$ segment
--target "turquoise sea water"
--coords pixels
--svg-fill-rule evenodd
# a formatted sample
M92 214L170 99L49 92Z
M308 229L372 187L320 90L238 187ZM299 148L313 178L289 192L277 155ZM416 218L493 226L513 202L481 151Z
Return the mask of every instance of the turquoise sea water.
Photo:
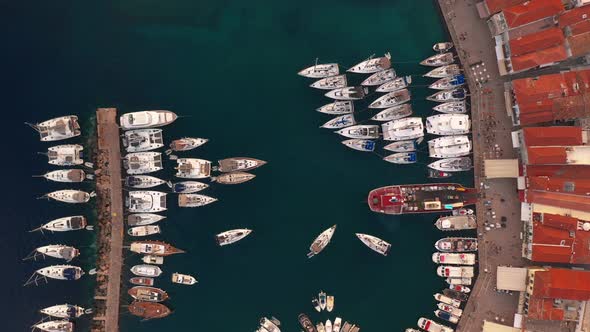
M34 200L36 196L60 186L29 178L49 168L44 157L33 154L46 148L22 123L64 114L77 114L87 122L96 107L114 106L125 112L146 109L170 109L184 117L164 130L166 141L182 136L198 136L212 139L204 148L183 155L215 160L235 156L252 156L270 162L256 171L256 180L237 186L214 185L206 192L221 201L201 209L179 209L171 196L161 238L189 253L166 258L165 273L155 284L169 291L174 314L164 320L144 322L124 313L121 320L121 331L163 331L167 329L214 331L254 330L261 315L272 315L283 321L284 331L297 331L297 315L303 311L316 320L339 317L360 325L364 331L397 330L413 326L420 315L432 316L435 303L431 295L443 287L431 261L432 243L443 235L432 226L436 215L387 216L371 213L365 203L367 191L381 185L425 182L427 154L421 152L419 165L399 166L381 161L379 156L349 150L340 144L341 138L317 127L330 118L313 110L330 101L306 86L312 82L295 75L298 70L313 63L315 59L338 62L345 68L370 56L391 52L396 70L401 75L425 73L417 62L431 54L431 44L446 38L435 6L432 1L262 1L125 0L94 2L67 1L44 3L23 2L4 7L4 32L9 49L0 55L5 65L4 102L5 125L1 145L9 155L3 164L8 192L2 192L4 224L1 243L14 274L0 277L15 310L7 331L22 331L37 320L36 309L65 301L89 305L93 283L89 277L78 283L52 283L47 287L21 289L20 285L33 270L50 262L21 263L19 259L40 244L71 243L84 247L85 256L79 264L87 268L93 265L91 232L59 235L28 234L24 231L52 218L74 214L77 208ZM220 248L214 245L214 234L237 227L253 228L253 234L235 246ZM393 243L390 256L384 258L368 250L356 238L354 232L370 233ZM339 224L329 248L309 261L305 256L310 243L321 231L334 224ZM309 301L322 289L336 296L335 310L331 315L315 313ZM418 77L412 90L414 110L420 115L429 115L432 105L424 101L426 80ZM193 273L200 279L197 286L185 287L168 282L171 272ZM140 262L138 257L125 252L125 270ZM167 163L167 170L154 175L171 179L173 163ZM365 110L358 115L360 122L373 114ZM454 180L470 184L468 174ZM129 303L129 297L122 294L122 305Z

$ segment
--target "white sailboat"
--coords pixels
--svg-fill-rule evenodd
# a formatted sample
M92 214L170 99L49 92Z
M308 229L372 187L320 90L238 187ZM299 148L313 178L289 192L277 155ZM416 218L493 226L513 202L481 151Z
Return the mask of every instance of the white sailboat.
M412 77L410 76L402 76L390 81L383 84L376 89L376 92L391 92L403 89L408 87L412 82Z
M48 148L47 156L49 164L60 166L74 166L83 164L84 162L82 158L83 156L83 146L76 144L67 144L65 145L59 145Z
M209 141L209 139L201 138L186 137L179 139L175 140L170 143L170 150L175 151L188 151L196 148L201 146L205 144Z
M360 233L356 233L357 238L372 250L384 256L388 255L391 245L391 244L377 237L371 235Z
M411 99L411 95L408 89L401 89L403 90L398 90L390 92L380 97L373 102L367 107L371 108L387 108L401 104L406 102Z
M455 135L466 134L470 132L471 126L471 122L468 115L464 114L436 114L426 118L426 131L431 134L440 135Z
M375 147L375 141L367 139L350 139L340 142L344 145L350 148L355 150L367 152L371 152L374 151Z
M199 207L207 205L217 201L217 199L213 197L208 196L199 194L178 194L178 205L181 207Z
M167 210L166 197L167 193L156 191L130 191L128 197L126 201L126 205L129 211L133 213L148 213L159 212Z
M90 198L95 196L94 192L90 193L78 190L66 189L64 190L60 190L52 192L46 194L41 198L47 198L66 203L75 204L89 202Z
M86 218L83 216L67 216L69 217L64 217L53 220L32 231L41 230L41 231L45 230L53 232L62 232L67 231L78 230L86 228L87 224Z
M40 276L52 279L69 281L76 280L80 279L85 273L80 267L69 265L54 265L50 266L36 270L36 274L40 275Z
M453 63L454 62L454 58L453 53L449 52L445 53L442 53L431 56L424 60L420 62L421 65L433 67L438 67L448 65Z
M417 138L419 139L404 140L400 141L396 141L387 145L382 148L385 150L395 152L407 152L416 151L418 147L418 146L423 140L423 138Z
M349 72L365 74L368 73L373 73L387 69L391 67L391 57L390 53L386 53L383 57L374 58L372 57L355 65L347 70Z
M333 226L323 231L319 236L315 238L310 247L310 251L307 255L308 259L318 254L329 244L334 233L337 225L333 225ZM320 303L321 305L321 300Z
M233 229L235 230L230 230L220 233L216 235L216 239L217 243L219 246L223 246L231 244L241 240L247 236L253 231L249 229Z
M346 87L332 90L326 93L325 96L332 99L337 100L359 100L364 98L368 94L368 89L364 87Z
M164 146L163 139L162 129L153 129L149 128L147 129L139 129L126 131L123 136L122 142L127 152L133 153L134 152L139 152L148 151L160 148Z
M354 126L348 127L341 129L335 132L345 137L356 139L375 139L379 137L379 125L356 125Z
M145 189L155 187L167 182L154 176L144 175L135 175L133 176L127 176L125 179L125 185L132 188Z
M48 172L41 176L45 178L45 179L56 182L67 183L79 183L84 181L87 176L85 172L81 169L62 169Z
M374 115L371 119L377 121L390 121L399 119L410 116L413 112L411 104L402 104L400 105L394 106L386 109Z
M36 259L36 257L40 256L44 257L47 256L59 259L62 259L68 262L72 260L80 255L80 251L76 248L71 246L57 244L55 245L49 245L43 246L36 248L34 252L25 259Z
M452 90L448 90L440 91L432 95L427 97L426 99L432 101L444 103L448 102L464 100L467 96L467 90L463 87L459 87Z
M461 100L463 101L456 101L439 104L433 107L434 110L442 113L453 114L462 114L467 113L467 106L465 100Z
M421 117L409 117L395 120L382 124L383 138L386 141L403 141L412 139L416 139L420 138L424 136L424 128Z
M435 68L424 75L422 76L433 78L440 78L452 76L462 73L460 67L456 64L451 64L449 65L443 66Z
M400 153L396 153L385 156L383 159L385 161L396 164L412 164L417 162L417 153L415 152L398 152Z
M467 171L471 169L472 165L471 158L467 157L458 157L456 158L447 158L436 161L428 165L428 167L437 170L445 172L452 172Z
M158 171L163 169L163 165L161 153L159 152L147 151L149 152L140 152L130 153L125 156L123 161L123 165L127 172L129 174L133 175L150 173Z
M317 109L316 110L321 113L327 114L338 115L352 113L354 112L354 102L352 101L338 101L331 103L323 106Z
M138 213L136 214L130 214L127 218L127 224L130 226L136 226L149 225L160 221L166 218L165 216L157 215L159 214L147 213Z
M328 121L321 126L321 128L332 129L337 129L347 127L356 124L356 122L353 114L344 114L346 115L339 116Z
M396 77L396 71L392 68L377 72L373 74L366 79L360 84L363 86L373 86L380 85L387 82L394 80Z
M175 121L178 117L175 113L170 111L164 110L150 110L146 111L127 113L120 116L120 124L122 129L126 130L148 128L159 127L170 124Z
M317 64L306 68L298 72L298 75L309 78L323 78L338 75L339 73L339 67L337 63Z
M331 90L336 89L343 88L347 86L347 80L346 75L337 75L339 76L334 76L323 78L311 84L310 87L318 89L327 90Z
M195 181L183 181L175 183L168 182L168 186L172 189L173 193L193 193L201 191L209 187L209 185L201 182Z
M40 140L44 142L62 140L78 136L81 134L80 127L77 116L73 115L68 115L66 116L58 117L35 124L26 123L38 132L40 136Z
M42 314L53 317L67 319L73 319L81 317L82 315L92 313L92 309L85 309L82 307L76 305L66 304L62 304L60 305L56 305L44 308L39 311Z
M127 232L130 236L138 237L142 237L157 234L159 234L161 231L160 227L156 225L148 225L144 226L137 226L129 228Z
M74 323L67 320L49 320L51 321L42 322L34 325L33 328L45 332L74 332Z

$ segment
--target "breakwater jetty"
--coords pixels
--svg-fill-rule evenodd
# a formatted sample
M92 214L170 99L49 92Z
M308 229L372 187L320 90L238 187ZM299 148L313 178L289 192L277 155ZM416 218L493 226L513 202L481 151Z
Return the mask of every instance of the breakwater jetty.
M96 309L91 330L93 332L118 332L122 262L122 254L124 233L122 180L121 175L121 153L119 135L119 128L117 122L117 110L113 108L99 108L96 113L97 117L97 136L98 147L95 155L98 220L98 227L97 244L98 248L97 263L97 284L95 292Z

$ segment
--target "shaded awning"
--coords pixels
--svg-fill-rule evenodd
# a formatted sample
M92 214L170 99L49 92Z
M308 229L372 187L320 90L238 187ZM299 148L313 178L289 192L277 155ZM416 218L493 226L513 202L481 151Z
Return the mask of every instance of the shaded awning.
M519 174L519 166L518 159L489 159L484 161L484 172L485 176L489 179L494 178L518 178Z
M504 325L499 324L484 320L483 328L482 331L485 332L518 332L522 331L520 329Z
M525 291L526 287L527 269L525 268L510 267L504 266L497 266L497 284L496 288L499 290L520 291Z

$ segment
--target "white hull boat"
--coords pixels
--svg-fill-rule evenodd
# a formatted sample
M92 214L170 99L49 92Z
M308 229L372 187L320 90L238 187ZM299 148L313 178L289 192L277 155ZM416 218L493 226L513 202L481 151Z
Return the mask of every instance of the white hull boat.
M164 110L151 110L147 111L134 112L123 114L120 118L120 124L122 129L126 130L148 128L159 127L167 125L175 121L178 116L174 113L170 111Z
M439 310L435 310L434 312L435 316L443 320L445 320L451 323L456 324L459 322L459 318L444 311Z
M49 146L47 154L48 158L48 163L52 165L63 166L75 166L83 164L84 162L82 158L83 156L83 146L76 144L68 144L64 145L61 145L50 147Z
M387 82L389 82L395 79L396 77L396 71L392 68L377 72L373 74L366 79L360 84L363 86L372 86L381 85Z
M247 236L253 231L249 229L233 229L235 230L231 230L220 233L216 235L216 239L217 243L219 246L223 246L231 244L241 240Z
M472 283L472 278L466 278L468 277L463 278L459 277L448 277L450 278L446 278L445 281L447 284L456 286L457 285L471 285Z
M376 89L376 92L391 92L407 88L412 82L412 80L411 76L402 76L390 81L383 84Z
M420 138L416 139L400 141L397 141L389 144L383 147L384 150L395 152L409 152L416 151L418 147L418 146L423 140L423 138Z
M367 107L372 108L377 108L382 109L392 107L401 104L405 103L411 99L411 95L408 89L404 89L390 92L380 97L373 102Z
M327 64L316 64L302 70L298 72L298 75L309 78L322 78L339 75L339 67L337 63L329 63Z
M159 241L155 241L146 240L142 241L137 241L130 243L129 250L136 253L149 255L160 256L167 256L175 254L186 253L183 250L176 248L169 244Z
M128 235L136 237L142 237L161 233L160 227L156 225L148 225L146 226L138 226L128 229Z
M451 328L441 324L439 324L429 319L423 318L423 317L418 320L418 327L428 332L454 332L454 329Z
M338 129L354 125L356 122L354 118L354 115L350 114L346 114L346 115L339 116L335 118L328 121L321 126L321 128L332 129Z
M457 231L475 229L477 228L476 216L472 215L460 215L458 216L443 216L437 219L435 225L439 230L446 231Z
M164 257L160 256L150 255L146 255L142 257L142 261L147 264L151 265L155 264L158 265L162 265L164 262Z
M262 160L248 157L234 157L230 158L223 159L218 161L219 166L217 170L225 173L230 172L243 171L247 171L263 166L268 162Z
M390 121L399 119L410 116L413 112L412 108L410 104L403 104L395 106L386 109L374 115L371 119L377 121Z
M435 158L454 158L458 157L465 156L471 153L472 145L470 139L466 136L444 136L439 138L428 141L429 153L430 157Z
M90 309L86 310L79 306L67 304L63 304L59 305L55 305L40 310L40 313L52 317L66 319L73 319L78 318L86 313L90 313L93 311Z
M464 87L460 87L452 90L448 90L440 91L426 98L427 100L444 103L455 101L460 101L465 99L467 95L467 91Z
M421 65L433 67L438 67L448 65L453 63L454 61L454 57L452 53L448 52L446 53L442 53L434 55L420 62Z
M173 184L169 182L169 185L174 193L193 193L201 191L209 187L209 185L201 182L195 181L181 181L183 182L178 182Z
M163 140L162 129L139 129L137 130L130 130L125 132L122 141L126 151L131 153L135 152L139 152L148 151L160 148L164 146Z
M212 181L222 184L232 185L239 184L249 181L257 177L253 174L245 172L241 172L237 171L238 172L234 172L224 173L216 177L212 178Z
M161 153L157 152L138 152L134 153L130 153L125 156L123 161L123 165L126 170L128 174L133 175L150 173L158 171L163 169L163 166Z
M325 310L327 305L327 297L325 292L324 291L320 291L320 292L318 295L319 303L321 310Z
M345 88L335 89L330 91L325 94L326 97L336 100L359 100L364 98L368 92L368 89L363 87L343 87Z
M207 143L210 140L203 138L199 138L186 137L179 139L175 140L170 143L170 149L173 151L188 151L194 149L203 145Z
M277 319L273 317L270 319L264 317L260 319L260 330L266 332L281 332L280 327L279 329L280 323Z
M438 293L437 293L433 295L436 301L449 305L453 306L454 307L459 308L461 304L461 301L453 299L442 294Z
M74 323L67 320L51 320L44 322L40 323L33 326L33 328L45 332L74 332Z
M467 294L471 292L471 289L468 287L461 285L449 285L449 289L455 291Z
M436 52L443 53L448 51L453 48L453 43L451 42L440 42L433 45L433 50Z
M397 153L391 154L383 158L385 161L396 164L412 164L417 162L417 153L415 152L399 152L401 153Z
M472 165L471 158L467 157L459 157L455 158L448 158L439 160L432 163L428 165L428 167L437 170L447 172L454 172L467 171L471 169Z
M132 188L145 189L155 187L167 182L154 176L144 175L136 175L134 176L127 176L125 180L125 185Z
M88 193L83 191L77 190L67 189L65 190L61 190L52 192L45 195L45 197L58 201L71 204L85 203L89 201L92 196L93 198L94 194Z
M325 105L317 109L317 111L321 113L335 115L339 115L353 113L354 111L354 102L352 101L336 101L336 102Z
M131 268L131 272L136 275L138 276L147 277L157 277L161 275L162 274L162 270L157 266L150 265L144 264L140 264L142 265L136 265Z
M365 74L369 73L373 73L387 69L391 67L391 56L388 52L382 57L376 58L372 58L372 57L367 60L361 62L352 67L347 70L348 72Z
M433 253L432 258L433 262L439 264L463 265L474 265L476 260L475 254L469 253L444 253L436 252L438 253Z
M379 138L379 125L356 125L350 127L344 128L335 132L341 135L348 138L359 139L374 139Z
M375 147L375 141L366 139L350 139L342 141L342 144L350 148L355 150L367 152L371 152L374 151Z
M331 90L336 89L343 88L347 86L347 80L346 75L337 75L339 76L335 76L323 78L311 84L310 87L323 90Z
M457 308L453 306L441 302L437 304L437 306L439 309L449 313L458 317L460 317L461 316L463 312L462 309Z
M217 201L217 199L209 196L197 194L179 194L178 199L178 203L180 207L199 207L207 205Z
M436 68L424 75L425 77L436 78L442 78L457 75L461 73L461 71L460 67L456 64L452 64L448 65Z
M171 279L172 282L174 283L186 285L193 285L197 283L197 279L190 275L183 274L177 273L173 273Z
M470 132L471 126L471 122L468 115L464 114L436 114L426 118L426 129L427 133L437 135L455 135L466 134Z
M77 116L73 115L69 115L51 119L37 124L28 124L40 134L40 140L44 142L63 140L78 136L81 134L80 127Z
M70 216L68 217L64 217L53 220L43 225L36 230L45 230L53 232L60 232L78 230L86 228L87 224L86 218L83 216Z
M177 165L175 168L177 171L175 175L180 178L201 179L210 177L211 173L211 162L207 160L194 158L181 158L177 160Z
M318 254L329 244L334 233L337 225L333 225L333 226L323 231L312 243L310 247L310 251L307 255L308 259ZM325 307L325 293L324 296L324 305L322 306L322 301L320 295L320 304L323 310Z
M333 328L333 332L340 332L341 324L341 318L337 316L334 322Z
M166 197L167 194L162 192L156 191L130 191L126 204L129 212L134 213L148 213L159 212L167 210Z
M478 247L478 243L477 238L459 237L449 237L438 240L435 244L435 248L442 252L473 252L477 251Z
M466 83L463 74L458 74L460 75L456 75L448 77L442 78L438 80L429 86L430 89L441 90L447 90L462 86Z
M70 281L79 279L85 274L83 270L79 267L70 265L55 265L47 267L36 270L36 273L42 276L53 279L60 280Z
M377 237L368 234L356 233L357 238L364 244L372 250L384 256L388 255L391 245L391 244Z
M443 103L435 106L433 108L434 110L442 113L453 114L463 114L467 113L467 108L466 103L463 99L463 101L459 101Z
M83 170L79 169L63 169L61 170L57 170L46 173L42 175L45 179L56 182L67 183L78 183L83 182L86 178L86 174Z
M437 275L441 277L449 277L470 278L474 278L474 268L470 266L458 266L442 265L437 268Z
M47 256L55 258L60 259L66 260L68 262L72 260L80 255L80 251L76 248L71 246L63 245L45 245L47 246L42 246L35 249L34 257L40 255L44 257Z
M325 331L328 332L333 332L333 329L332 322L328 319L325 324ZM328 310L329 312L332 310Z
M424 128L421 117L410 117L406 118L395 120L382 124L383 138L386 141L400 141L420 138L424 136Z
M159 215L158 214L146 213L139 213L137 214L130 214L127 218L127 224L130 226L139 226L148 225L159 222L167 217Z

